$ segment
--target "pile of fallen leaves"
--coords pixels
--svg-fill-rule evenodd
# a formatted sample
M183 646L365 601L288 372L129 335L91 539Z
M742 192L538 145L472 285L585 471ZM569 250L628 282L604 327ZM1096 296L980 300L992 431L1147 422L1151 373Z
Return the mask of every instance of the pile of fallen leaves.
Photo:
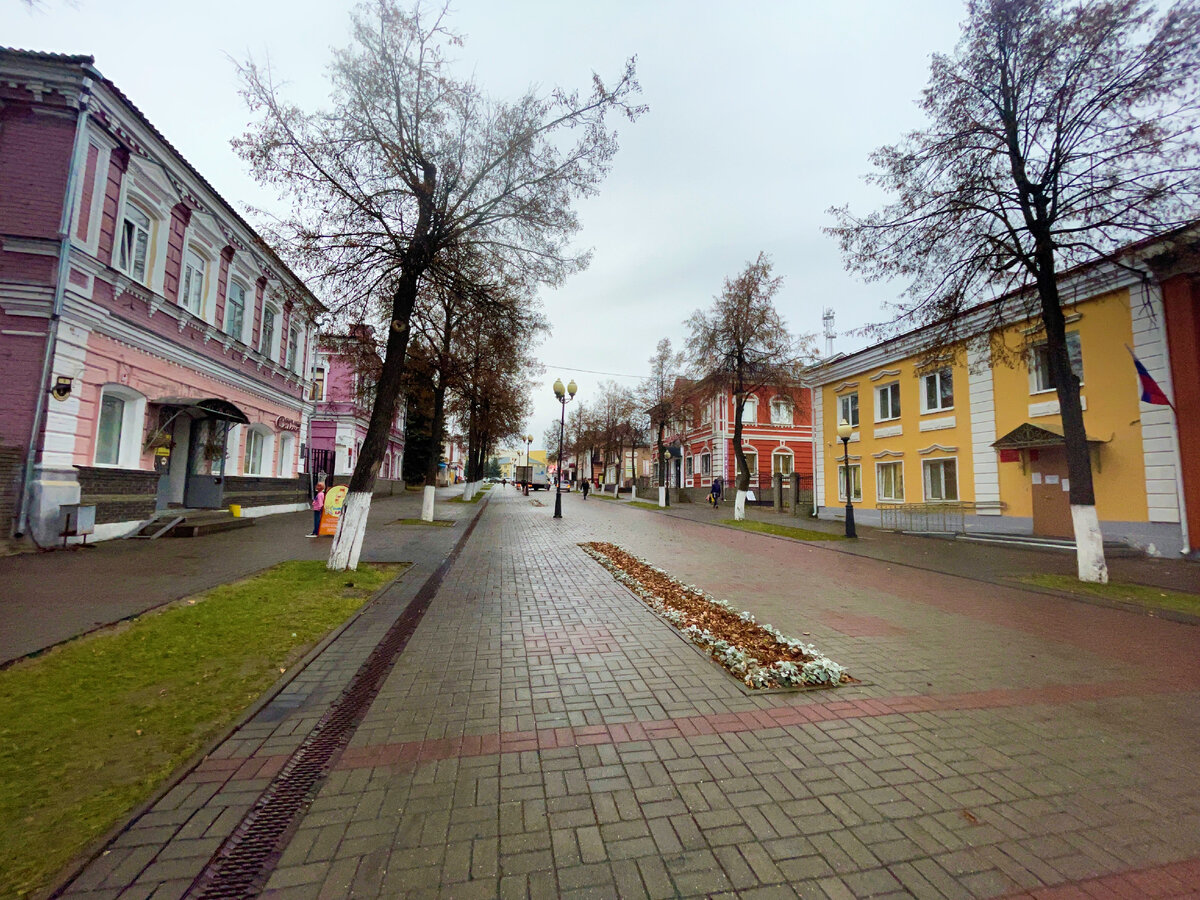
M832 685L852 680L842 667L827 658L811 644L786 636L769 624L759 624L749 612L738 611L727 602L713 598L694 586L683 584L662 570L610 543L592 542L579 545L657 612L669 621L750 687L763 688L768 687Z

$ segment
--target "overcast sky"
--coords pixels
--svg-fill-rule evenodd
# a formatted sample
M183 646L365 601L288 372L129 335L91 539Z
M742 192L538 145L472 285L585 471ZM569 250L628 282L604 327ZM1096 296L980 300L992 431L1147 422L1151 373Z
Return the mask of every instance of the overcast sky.
M592 266L541 297L553 332L536 353L548 368L527 423L539 446L546 427L559 411L550 387L556 376L578 381L580 400L590 399L598 382L614 375L643 376L660 337L682 346L685 320L760 251L769 253L785 283L777 303L792 331L818 333L824 307L836 310L837 350L853 350L864 343L843 333L883 317L903 285L865 284L845 270L835 242L822 233L829 206L847 203L864 213L882 201L863 181L871 151L923 123L916 103L927 80L930 54L954 49L964 0L864 0L769 2L564 2L560 0L455 0L452 25L467 38L456 58L494 97L511 98L530 84L588 89L592 72L614 79L628 56L636 54L643 101L651 108L637 123L619 122L621 148L601 193L579 206L583 225L575 244L594 251ZM349 0L208 0L200 5L157 0L40 0L32 10L21 0L0 0L0 44L36 50L92 54L101 73L115 82L201 173L240 211L272 202L250 179L228 144L248 123L229 57L268 57L292 99L307 107L324 104L329 48L346 43Z

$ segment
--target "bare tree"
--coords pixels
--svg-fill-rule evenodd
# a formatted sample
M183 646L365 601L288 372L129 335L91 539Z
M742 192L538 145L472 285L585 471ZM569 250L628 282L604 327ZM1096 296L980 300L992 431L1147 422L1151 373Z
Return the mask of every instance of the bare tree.
M679 399L676 395L675 387L683 356L673 351L669 338L663 338L657 344L655 354L649 359L650 375L640 385L638 391L639 400L650 421L650 426L655 430L660 489L666 487L667 458L664 443L664 434L668 424L678 413ZM669 488L662 493L662 505L669 506Z
M730 390L734 398L735 420L733 443L737 467L735 519L744 519L750 476L742 442L744 408L748 397L760 388L772 385L787 388L798 383L802 366L812 354L812 336L792 336L773 303L783 278L773 276L770 258L763 252L735 278L725 280L723 289L707 311L697 310L687 321L690 332L686 353L689 366L699 382L697 390L710 395Z
M832 210L847 265L872 279L901 276L911 281L898 323L934 325L932 342L946 348L967 337L958 330L964 310L995 294L1028 287L1024 296L995 306L994 329L1025 314L1042 317L1049 366L1062 414L1080 580L1104 582L1107 577L1076 374L1069 359L1058 274L1079 263L1109 258L1133 237L1166 231L1193 219L1200 196L1200 144L1197 140L1197 84L1200 73L1200 6L1193 0L1180 0L1156 20L1148 0L1097 0L1085 4L1056 0L973 0L954 56L936 55L922 104L930 126L874 153L872 181L896 197L885 209L860 219L844 208Z
M352 46L337 53L331 68L332 108L309 113L284 101L269 72L248 61L239 67L244 96L258 121L235 145L259 180L277 187L292 201L291 212L268 230L300 270L314 275L326 293L346 303L382 304L388 339L375 403L328 564L332 569L356 568L373 487L402 382L411 316L424 275L450 248L465 248L525 283L557 283L587 263L587 255L568 253L567 242L579 226L573 200L596 193L617 148L616 135L605 124L609 113L623 113L633 120L643 109L630 103L639 90L632 58L612 88L595 75L590 95L558 90L543 95L532 89L511 103L490 99L473 81L455 76L445 52L463 42L445 24L446 8L428 14L420 4L406 11L394 0L369 0L353 12Z

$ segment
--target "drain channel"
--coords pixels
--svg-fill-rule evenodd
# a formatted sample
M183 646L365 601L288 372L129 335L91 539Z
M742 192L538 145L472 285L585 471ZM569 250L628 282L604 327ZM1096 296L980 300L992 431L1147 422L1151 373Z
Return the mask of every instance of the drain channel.
M257 897L283 851L299 818L316 794L317 788L358 727L394 664L425 613L444 578L465 545L480 518L481 508L445 560L423 585L335 701L193 883L186 896L200 900Z

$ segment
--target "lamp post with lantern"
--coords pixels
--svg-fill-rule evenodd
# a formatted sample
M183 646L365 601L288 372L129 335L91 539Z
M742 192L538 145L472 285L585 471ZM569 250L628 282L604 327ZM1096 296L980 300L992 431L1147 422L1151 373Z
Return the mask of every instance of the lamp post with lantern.
M846 497L845 534L847 538L857 538L852 501L852 482L848 456L848 443L853 431L853 426L845 420L840 420L837 427L837 434L843 443L844 449L845 489Z
M577 386L573 379L568 384L565 389L560 378L555 381L553 388L555 395L561 406L560 427L560 445L558 457L558 471L556 481L556 492L554 518L562 518L561 505L561 483L562 477L565 428L565 407L574 397L577 391Z
M528 434L521 436L526 445L526 457L525 476L523 480L523 495L529 496L529 490L532 474L530 460L530 446L533 439L533 435Z

